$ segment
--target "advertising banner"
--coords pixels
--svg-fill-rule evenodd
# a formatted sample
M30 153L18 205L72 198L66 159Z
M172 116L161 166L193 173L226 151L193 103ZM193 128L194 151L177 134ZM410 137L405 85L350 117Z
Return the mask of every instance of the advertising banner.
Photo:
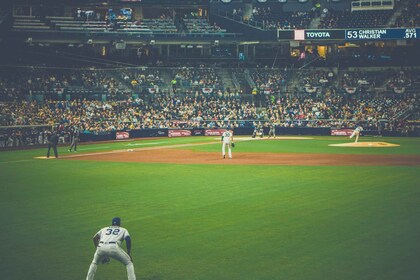
M140 138L159 137L164 137L168 135L167 131L169 130L165 129L139 129L137 130L131 130L130 133L130 138Z
M192 135L195 136L204 136L204 134L205 130L203 129L193 129L192 131Z
M353 129L331 129L331 135L334 136L351 136L351 135L353 131Z
M168 137L179 137L192 136L192 134L190 130L168 130Z
M207 129L204 131L204 135L207 136L222 136L223 132L227 131L224 129Z
M122 131L120 132L116 132L116 140L120 140L127 139L131 138L129 136L129 132L126 132Z

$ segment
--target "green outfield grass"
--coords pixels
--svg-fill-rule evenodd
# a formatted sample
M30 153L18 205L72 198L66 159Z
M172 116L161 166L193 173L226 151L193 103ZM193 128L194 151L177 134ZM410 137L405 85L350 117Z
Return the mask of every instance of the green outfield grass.
M114 216L121 216L123 226L130 231L133 243L132 252L137 279L154 280L195 279L202 280L240 280L281 279L324 280L419 279L420 271L420 167L386 166L359 167L351 166L322 166L194 165L52 160L40 160L33 157L45 155L46 148L0 153L0 205L2 229L0 279L11 280L85 279L94 252L92 237L100 228L109 224ZM349 142L347 138L315 136L313 140L239 141L234 152L350 153L369 154L420 155L420 138L364 138L360 140L395 143L402 146L393 148L346 148L328 147L332 143ZM188 143L209 143L205 145L187 147L195 150L220 152L221 146L216 137L164 138L124 142L80 145L80 153ZM127 279L125 269L120 263L112 260L109 265L99 267L95 279L110 280ZM68 154L65 147L60 147L60 155Z

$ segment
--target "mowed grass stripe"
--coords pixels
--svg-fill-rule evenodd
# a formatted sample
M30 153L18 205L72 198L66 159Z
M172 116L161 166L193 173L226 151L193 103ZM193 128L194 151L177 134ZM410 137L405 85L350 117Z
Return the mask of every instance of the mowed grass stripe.
M314 137L315 139L304 140L264 139L259 139L247 141L236 141L236 146L233 150L233 153L238 152L258 152L281 153L308 153L345 154L358 154L377 155L381 154L398 155L420 155L420 138L391 138L365 137L359 141L368 142L386 142L401 145L398 147L374 148L334 147L328 146L329 144L346 143L354 142L346 137L331 137L325 136L323 137ZM204 146L190 147L189 149L202 151L221 152L221 145L214 144Z

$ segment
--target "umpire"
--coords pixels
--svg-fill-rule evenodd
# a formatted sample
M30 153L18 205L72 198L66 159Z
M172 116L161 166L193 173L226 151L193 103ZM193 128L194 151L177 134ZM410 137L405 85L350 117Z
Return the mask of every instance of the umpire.
M69 153L70 151L71 153L73 148L76 153L77 151L77 145L79 141L79 130L77 126L74 126L73 130L71 132L71 145L69 149Z
M52 147L56 159L57 158L58 158L57 146L59 138L57 133L56 132L53 132L49 135L48 140L48 148L47 157L48 159L50 155L50 151Z

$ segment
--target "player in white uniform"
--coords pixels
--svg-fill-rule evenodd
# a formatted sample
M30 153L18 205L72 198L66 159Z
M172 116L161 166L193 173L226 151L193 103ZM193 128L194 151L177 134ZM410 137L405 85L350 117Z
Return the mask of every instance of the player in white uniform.
M231 146L233 142L233 131L232 131L228 129L224 132L223 132L221 140L223 142L222 147L222 155L224 159L226 155L225 151L226 149L226 145L228 148L228 154L229 158L232 158L232 153Z
M134 271L134 267L132 261L131 254L131 239L127 229L120 226L121 220L117 217L113 218L111 226L103 228L94 235L93 240L96 250L86 278L88 280L94 279L98 264L108 262L110 257L115 259L119 261L125 265L127 272L128 280L135 280L136 278ZM121 244L125 239L127 250L127 253L121 248Z
M360 133L364 130L363 129L361 126L357 126L350 137L349 137L350 139L354 137L355 136L356 136L355 143L357 143L359 138Z

